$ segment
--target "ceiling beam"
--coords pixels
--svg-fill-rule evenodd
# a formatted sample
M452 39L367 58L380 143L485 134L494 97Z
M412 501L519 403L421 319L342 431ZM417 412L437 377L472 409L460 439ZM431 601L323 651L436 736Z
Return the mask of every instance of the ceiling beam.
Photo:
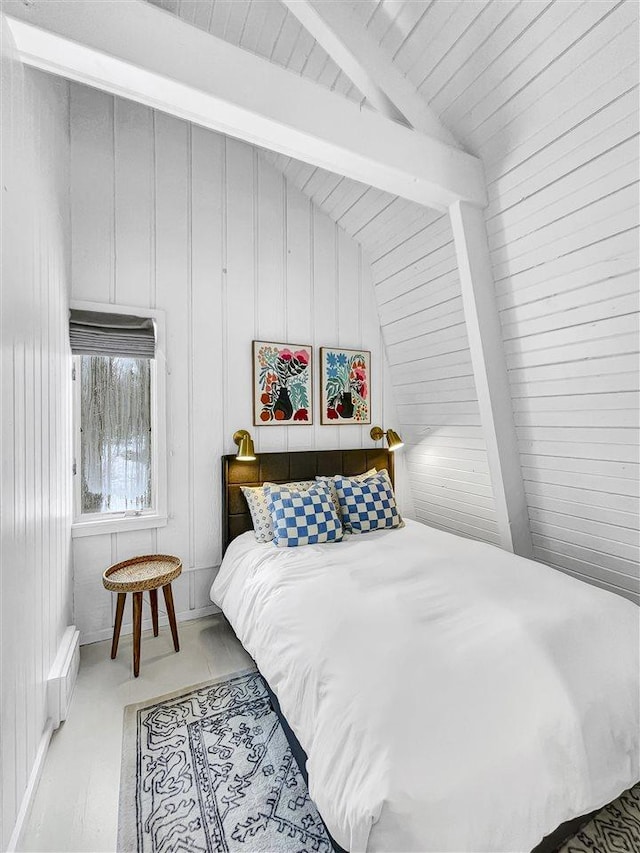
M27 5L20 0L4 0L3 5L22 62L143 104L216 131L345 176L440 211L459 200L480 206L486 205L486 189L480 160L438 140L411 130L272 63L202 31L141 0L33 0Z
M367 102L379 112L391 120L398 121L410 127L413 126L394 104L378 84L365 65L350 46L348 39L341 38L322 14L320 10L315 8L309 0L281 0L281 1L352 82L365 97Z
M414 87L375 41L371 34L354 15L348 4L342 0L281 0L285 5L359 89L373 106L389 118L406 122L415 129L455 147L461 147L453 135Z
M483 211L465 203L457 202L449 210L458 264L464 313L483 433L486 445L488 464L495 505L496 519L503 548L530 558L533 552L527 505L524 487L499 315L495 294L493 275Z

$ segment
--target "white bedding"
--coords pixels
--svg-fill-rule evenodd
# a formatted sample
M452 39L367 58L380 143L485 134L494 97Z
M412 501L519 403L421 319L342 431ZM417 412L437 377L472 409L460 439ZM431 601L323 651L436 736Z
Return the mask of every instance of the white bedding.
M278 697L282 710L307 754L310 792L335 840L350 851L528 851L562 822L604 805L639 780L639 609L627 600L501 550L408 521L405 528L347 537L342 543L284 549L257 543L251 532L232 541L211 592Z

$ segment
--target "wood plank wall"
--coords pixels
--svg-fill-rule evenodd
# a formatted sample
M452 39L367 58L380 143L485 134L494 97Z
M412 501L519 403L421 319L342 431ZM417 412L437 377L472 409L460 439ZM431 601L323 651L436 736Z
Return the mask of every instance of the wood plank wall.
M553 85L546 67L524 94L513 94L512 83L503 82L498 89L501 120L511 124L526 121L530 134L519 134L506 152L499 126L492 119L491 137L480 140L488 161L490 204L487 210L488 229L535 553L539 559L616 590L638 591L638 235L638 178L637 3L585 4L576 16L571 3L562 6L569 21L558 29L547 21L544 39L552 44L551 65L558 82Z
M395 203L394 227L387 227L376 236L370 224L362 236L377 248L372 250L372 267L382 327L385 339L401 426L408 443L406 455L417 519L435 527L495 544L500 544L494 501L468 343L454 243L449 217L402 203Z
M483 158L490 197L486 218L536 558L575 575L638 600L638 222L638 3L633 0L525 0L499 3L482 0L389 5L363 0L350 4L378 42L470 152ZM418 518L457 532L495 541L492 497L487 484L486 463L459 308L459 285L447 217L434 217L402 201L285 158L269 158L363 245L371 259L403 430L415 445L407 453Z
M486 218L536 558L633 598L638 598L638 241L638 4L634 2L527 2L462 4L440 22L439 34L417 58L418 32L395 59L469 149L484 160L490 200ZM428 245L439 243L443 222L435 221L426 234Z
M68 193L68 83L32 70L24 70L12 58L7 29L3 26L2 65L2 267L0 279L1 354L0 373L0 456L2 466L0 528L0 591L1 613L0 665L2 711L0 735L1 844L6 851L47 724L47 679L64 631L71 621L72 591L70 534L71 506L71 473L70 410L71 358L68 345L68 295L70 255Z
M404 503L412 517L444 530L495 544L500 544L493 496L462 307L460 285L449 217L289 158L265 152L264 156L363 246L370 268L389 368L397 425L407 445L397 459L405 475L406 493Z
M210 612L209 589L220 555L219 457L235 449L231 437L238 427L252 430L258 451L371 446L367 427L320 425L316 394L313 427L252 427L251 339L260 338L311 344L318 360L320 345L365 346L373 351L373 421L388 417L392 399L385 389L381 337L369 269L359 245L249 146L105 94L72 83L71 90L71 191L73 246L72 297L165 309L168 341L168 436L169 524L165 528L74 539L76 621L84 642L105 638L112 632L113 603L101 584L101 573L108 564L146 551L180 554L187 570L175 586L176 610L186 619Z

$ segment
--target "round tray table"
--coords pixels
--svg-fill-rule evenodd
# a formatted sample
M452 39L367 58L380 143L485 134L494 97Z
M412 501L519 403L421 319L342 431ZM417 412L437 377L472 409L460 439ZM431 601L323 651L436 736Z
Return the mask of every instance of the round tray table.
M162 587L168 615L175 651L180 651L171 584L182 572L182 563L178 557L167 555L147 555L136 557L111 566L103 573L103 584L106 589L118 594L111 653L111 660L116 657L120 632L127 592L133 594L133 665L135 678L139 676L143 593L149 591L154 636L158 637L158 604L157 589Z

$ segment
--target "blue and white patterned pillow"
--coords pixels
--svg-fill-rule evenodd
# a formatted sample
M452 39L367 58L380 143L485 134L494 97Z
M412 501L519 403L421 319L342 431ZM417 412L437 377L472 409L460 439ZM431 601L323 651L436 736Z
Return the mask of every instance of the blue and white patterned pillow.
M331 497L339 517L341 517L341 513L339 501L337 493L335 489L334 480L336 476L341 476L343 475L325 476L316 475L316 482L323 482L327 484L330 490ZM350 478L358 481L363 480L378 473L375 467L362 474L354 476Z
M395 500L395 491L389 474L387 469L382 469L376 472L376 477L384 482L393 495ZM397 526L404 527L405 523L400 514L398 509L399 518L400 520ZM396 505L397 508L397 502Z
M333 478L340 505L342 520L345 530L354 533L364 533L379 529L400 527L403 522L398 511L391 482L385 470L364 481L358 481L344 477Z
M240 486L241 490L247 502L252 518L255 537L258 542L265 543L273 541L274 536L272 523L265 492L265 487L276 485L268 482L258 487ZM314 485L315 480L286 483L281 486L290 490L305 491Z
M338 541L342 539L343 534L341 521L332 502L328 487L323 483L317 483L307 491L293 491L277 485L264 487L274 532L274 543L279 547L292 547Z

